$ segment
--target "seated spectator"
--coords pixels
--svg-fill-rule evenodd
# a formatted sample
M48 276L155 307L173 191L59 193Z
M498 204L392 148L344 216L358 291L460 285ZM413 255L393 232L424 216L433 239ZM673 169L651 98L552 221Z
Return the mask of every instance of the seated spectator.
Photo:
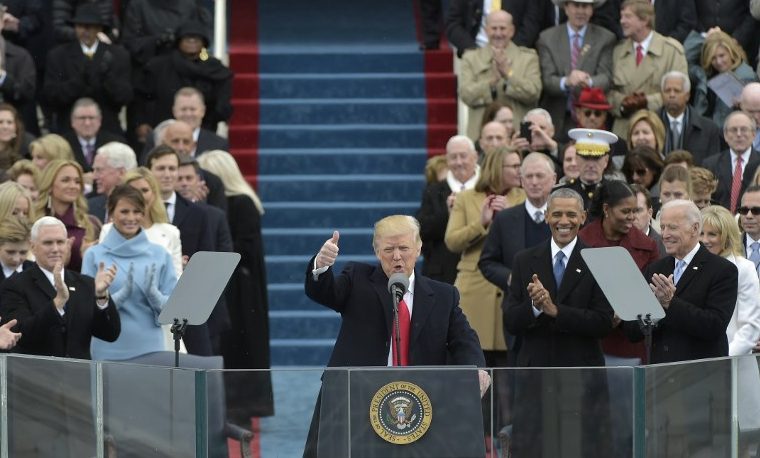
M8 179L17 183L23 187L27 192L32 201L33 207L39 196L39 187L40 173L38 168L29 159L22 159L15 162L14 164L7 172Z
M537 104L541 91L541 78L538 57L535 50L517 46L511 40L515 33L513 18L509 13L499 10L489 14L486 21L486 29L489 45L484 47L468 51L462 59L459 78L459 96L468 107L468 122L467 133L471 139L476 140L483 111L493 101L509 103L513 109L514 123L518 124L526 112Z
M232 73L219 59L209 56L207 49L210 41L207 29L199 23L188 22L176 29L176 49L165 55L155 57L147 63L137 85L137 96L142 111L138 115L138 125L145 124L154 126L160 122L173 116L174 95L183 87L190 86L199 90L203 95L207 108L201 124L203 128L215 133L219 122L228 120L232 112L231 100L232 80Z
M85 255L81 271L86 275L93 275L101 264L120 266L109 289L111 299L118 308L122 321L122 331L115 341L92 340L92 357L96 360L123 360L166 349L162 328L157 319L161 310L176 284L177 279L170 255L167 251L150 242L142 226L142 218L146 211L145 201L141 192L129 185L119 185L108 195L108 209L114 225L102 242L89 249Z
M12 217L16 217L27 220L31 222L36 220L37 213L31 198L24 188L17 183L10 181L0 184L0 222Z
M690 169L695 165L693 159L693 155L689 151L683 150L675 150L666 156L664 163L666 167L667 166L673 164L679 165L685 168Z
M599 88L583 88L574 104L574 113L578 126L582 128L606 130L608 127L608 121L609 111L612 107L608 102L604 92Z
M703 159L720 150L720 128L711 120L703 116L688 103L691 95L691 83L688 75L677 71L673 71L664 75L661 82L661 94L663 101L663 107L659 113L665 129L665 146L662 153L667 157L673 152L679 150L686 150L691 152L694 156L695 165L701 165Z
M88 207L84 194L83 171L77 162L68 160L56 160L49 163L42 175L40 186L40 197L36 205L35 211L39 215L53 216L64 223L68 236L72 238L70 259L67 268L77 271L81 271L82 263L82 255L89 247L97 242L102 223L97 218L88 214Z
M630 184L631 188L636 192L637 201L636 214L636 218L633 225L656 242L660 256L665 256L666 252L661 235L652 227L655 223L653 218L654 212L652 205L652 199L649 192L643 186L636 184Z
M717 188L718 183L714 175L710 170L700 167L691 167L689 172L692 183L693 196L692 200L697 206L701 210L713 204L711 197Z
M52 2L52 20L56 42L61 43L71 42L77 40L77 34L74 26L72 26L74 14L77 6L85 2L81 0L56 0ZM116 16L113 10L113 2L110 0L86 0L86 2L96 4L97 8L93 10L98 12L101 24L103 24L103 30L98 33L98 40L109 45L112 41L110 37L116 37L120 34L113 23Z
M495 121L503 124L507 132L507 138L511 139L514 132L514 125L513 121L514 116L512 108L508 103L496 101L490 104L485 110L481 122L481 128L491 121Z
M757 33L758 22L751 14L750 5L755 0L733 0L725 1L703 0L695 0L696 10L697 26L694 30L701 35L715 29L724 31L732 36L748 54L753 60L758 51L758 42L760 38Z
M34 138L26 133L18 112L13 106L7 103L0 103L0 171L4 171L11 167L15 161L24 157L28 157L28 145Z
M85 97L77 100L72 107L70 123L72 130L65 133L64 137L69 144L73 152L75 160L80 164L85 172L86 179L92 180L91 172L96 152L101 146L111 142L125 142L124 136L114 133L102 128L102 114L99 106L93 99Z
M174 103L172 109L174 119L184 122L190 126L193 131L193 138L194 144L193 149L188 153L195 158L206 151L215 150L220 150L229 151L229 144L226 138L221 137L214 132L201 127L202 121L206 112L206 107L203 94L197 89L193 87L185 87L177 91L174 97ZM147 156L148 152L156 145L155 140L155 136L148 136L145 143L145 147L143 151L143 157Z
M477 144L479 151L479 162L482 162L483 156L489 152L501 147L509 145L510 140L507 136L507 130L502 123L492 121L483 125Z
M29 148L30 153L33 164L37 167L40 172L44 170L46 166L50 161L57 160L74 160L74 156L70 145L64 138L56 134L48 134L38 138L30 143Z
M560 156L559 158L562 164L563 177L557 182L560 184L564 184L571 180L579 179L580 173L580 169L577 160L577 152L575 146L575 141L572 140L565 144L564 148L560 152Z
M550 156L558 167L561 165L558 158L558 143L554 138L556 132L554 126L552 118L548 111L541 108L534 108L526 113L523 119L523 123L529 123L530 135L530 141L522 137L520 132L515 133L511 142L511 146L524 154L528 152L541 152Z
M728 114L733 110L733 106L738 105L739 99L727 104L707 85L708 81L717 75L727 73L732 74L744 84L758 81L758 77L754 70L747 64L747 55L739 43L726 32L719 30L710 30L707 35L702 46L699 62L692 62L691 75L696 81L692 104L699 113L711 119L717 126L722 126Z
M658 184L664 165L659 155L651 148L647 146L636 146L626 156L621 170L625 176L627 182L640 185L647 189L652 197L659 197L659 188Z
M663 159L663 150L665 143L665 130L661 120L654 112L646 110L640 110L632 115L629 120L629 130L627 134L627 147L630 152L635 146L647 146L652 149Z
M132 99L133 91L130 75L130 65L128 53L119 46L101 42L98 37L106 24L101 16L97 5L93 3L84 3L77 7L73 22L78 40L56 46L48 53L43 91L44 98L54 112L53 124L50 129L55 132L64 132L70 129L71 112L75 102L82 97L88 97L94 100L101 109L104 129L117 133L124 133L118 118L120 110Z
M427 160L424 172L426 181L426 185L429 185L440 182L445 180L449 170L447 164L445 155L439 155L430 158Z
M31 261L27 260L29 254L31 225L27 220L19 218L8 218L0 222L0 284L17 272L22 272L35 264Z

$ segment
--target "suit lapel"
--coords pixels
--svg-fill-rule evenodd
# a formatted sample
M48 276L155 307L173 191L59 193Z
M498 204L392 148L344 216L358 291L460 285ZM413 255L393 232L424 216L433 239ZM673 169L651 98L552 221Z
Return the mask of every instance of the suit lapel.
M580 250L586 247L581 242L579 238L567 263L560 288L556 297L558 303L563 301L574 288L583 275L585 275L587 268L581 257Z
M760 163L760 154L753 148L750 153L750 156L744 169L742 180L742 192L750 185L755 171Z
M698 276L703 267L707 251L704 247L700 245L699 249L690 263L686 266L676 287L676 296L678 294L688 287L689 283ZM673 269L675 263L673 261Z
M527 211L523 205L517 205L522 209L515 213L514 221L513 223L518 230L512 232L514 235L514 245L518 247L526 247L526 235L524 228L526 223Z
M188 213L189 209L189 203L182 198L179 194L176 194L175 206L174 213L174 218L171 222L173 225L178 226L183 222Z
M718 163L718 174L719 184L725 191L725 196L730 196L731 185L732 181L732 175L730 155L730 151L729 151L720 155Z
M548 240L534 253L534 257L531 262L531 271L536 274L546 290L550 291L550 296L556 300L557 294L556 284L552 267L552 260L550 242Z
M410 352L414 345L431 313L435 304L433 291L427 283L427 279L416 273L415 274L415 284L413 296L413 305L411 325L410 346Z
M387 289L388 278L380 268L379 266L376 266L374 271L370 276L372 286L377 296L378 301L377 303L381 306L385 319L387 334L390 338L392 328L393 308L392 298Z
M35 266L35 267L32 271L33 280L37 286L49 299L53 299L56 295L55 289L43 272L39 266Z

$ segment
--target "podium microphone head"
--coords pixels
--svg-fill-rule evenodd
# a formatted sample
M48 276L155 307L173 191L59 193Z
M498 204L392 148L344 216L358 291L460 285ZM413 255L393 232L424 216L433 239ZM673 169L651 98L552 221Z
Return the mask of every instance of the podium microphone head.
M389 278L388 285L388 291L392 294L397 294L402 298L409 286L409 278L405 274L401 273L395 273Z

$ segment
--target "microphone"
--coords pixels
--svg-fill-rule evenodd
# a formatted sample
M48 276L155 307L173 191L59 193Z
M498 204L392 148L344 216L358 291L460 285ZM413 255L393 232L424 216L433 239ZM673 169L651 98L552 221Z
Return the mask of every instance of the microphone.
M405 274L401 273L395 273L389 278L388 285L388 291L395 297L397 302L400 302L408 288L409 284L409 278Z

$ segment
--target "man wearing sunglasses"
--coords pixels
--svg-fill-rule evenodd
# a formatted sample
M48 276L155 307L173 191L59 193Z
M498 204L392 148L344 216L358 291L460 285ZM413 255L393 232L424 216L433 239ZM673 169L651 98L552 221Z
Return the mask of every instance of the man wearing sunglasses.
M575 127L574 114L574 103L580 95L582 89L592 87L605 91L609 89L612 72L612 50L616 43L615 35L602 27L590 23L595 7L604 2L599 0L553 0L554 4L561 8L567 16L567 22L542 31L536 46L540 60L543 89L542 99L540 105L549 111L557 129L558 137L561 142L567 141L567 131Z
M742 197L741 206L737 209L740 216L740 224L743 230L743 244L746 257L754 263L759 276L760 276L760 185L753 185L748 188Z

